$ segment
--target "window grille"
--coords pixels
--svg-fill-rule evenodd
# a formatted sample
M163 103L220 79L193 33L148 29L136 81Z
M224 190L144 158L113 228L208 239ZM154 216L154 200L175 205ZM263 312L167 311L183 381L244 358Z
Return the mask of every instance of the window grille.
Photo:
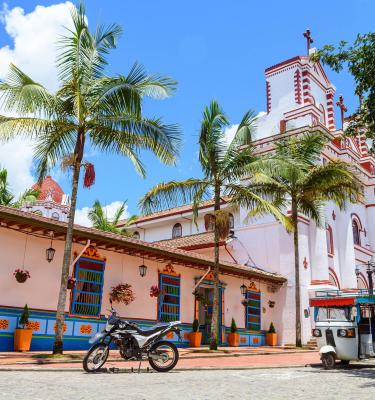
M180 318L180 277L173 276L162 274L160 274L159 279L160 296L158 308L158 320L163 322L178 321Z
M261 327L261 293L248 290L246 296L247 303L246 308L246 328L249 330L260 331Z
M71 314L83 316L87 316L96 317L100 316L102 298L104 271L105 263L102 261L85 258L80 258L75 265L75 273L76 283L72 293Z

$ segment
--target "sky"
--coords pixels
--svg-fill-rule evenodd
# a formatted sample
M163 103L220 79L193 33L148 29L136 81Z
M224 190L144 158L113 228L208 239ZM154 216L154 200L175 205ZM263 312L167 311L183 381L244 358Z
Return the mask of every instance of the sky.
M141 156L147 168L147 178L143 179L137 175L129 161L121 157L104 155L88 150L84 157L96 167L96 183L91 189L79 189L77 223L87 224L87 211L97 198L106 205L109 216L122 201L127 200L127 215L138 214L137 203L144 193L160 181L181 180L201 175L197 157L197 139L203 108L213 99L218 100L229 117L232 124L236 124L247 110L264 111L266 102L264 68L294 56L305 54L306 43L302 35L306 28L310 28L317 48L327 44L337 44L340 40L353 41L358 34L374 30L375 0L316 0L312 2L268 0L267 2L242 0L199 0L180 1L164 0L85 0L89 24L93 30L97 23L117 23L123 26L124 32L117 49L111 52L107 74L126 74L135 61L142 63L148 72L170 76L178 82L177 90L173 97L162 101L152 100L145 101L145 115L161 117L165 122L179 124L183 136L181 154L175 167L164 166L151 154L146 153ZM53 91L58 87L54 63L56 55L56 39L70 23L69 10L71 3L65 2L34 0L8 0L5 4L0 2L0 79L4 79L11 61ZM35 179L33 172L33 143L23 139L0 146L0 165L8 169L13 191L18 193L31 185ZM350 113L359 102L353 92L353 80L347 73L336 74L326 69L329 77L337 89L337 94L343 94ZM70 179L58 169L51 172L66 193L70 193Z

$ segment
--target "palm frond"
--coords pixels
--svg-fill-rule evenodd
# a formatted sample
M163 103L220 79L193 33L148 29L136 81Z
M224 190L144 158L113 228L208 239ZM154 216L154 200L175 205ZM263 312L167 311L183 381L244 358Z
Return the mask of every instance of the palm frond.
M180 205L185 204L189 204L193 200L197 193L207 186L207 181L199 179L187 179L187 180L178 182L176 181L172 181L158 184L148 192L145 195L139 202L139 206L143 213L147 214Z

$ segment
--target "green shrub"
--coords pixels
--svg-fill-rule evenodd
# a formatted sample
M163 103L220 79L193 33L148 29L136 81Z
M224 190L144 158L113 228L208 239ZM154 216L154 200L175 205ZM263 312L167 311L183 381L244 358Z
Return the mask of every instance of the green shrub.
M231 333L235 333L239 330L238 329L236 325L236 323L233 317L232 320L230 330Z
M268 332L269 333L276 333L276 332L273 322L271 322L270 325Z
M192 328L193 332L198 332L199 330L199 323L198 319L196 319L193 321Z
M22 328L23 330L27 324L29 320L29 310L27 304L25 304L23 311L20 317L19 324Z

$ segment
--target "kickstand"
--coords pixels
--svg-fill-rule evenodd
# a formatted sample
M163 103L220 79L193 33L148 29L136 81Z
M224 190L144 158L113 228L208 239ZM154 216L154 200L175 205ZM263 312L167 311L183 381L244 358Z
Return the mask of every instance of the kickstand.
M142 360L140 360L138 369L138 373L140 373L141 366Z

